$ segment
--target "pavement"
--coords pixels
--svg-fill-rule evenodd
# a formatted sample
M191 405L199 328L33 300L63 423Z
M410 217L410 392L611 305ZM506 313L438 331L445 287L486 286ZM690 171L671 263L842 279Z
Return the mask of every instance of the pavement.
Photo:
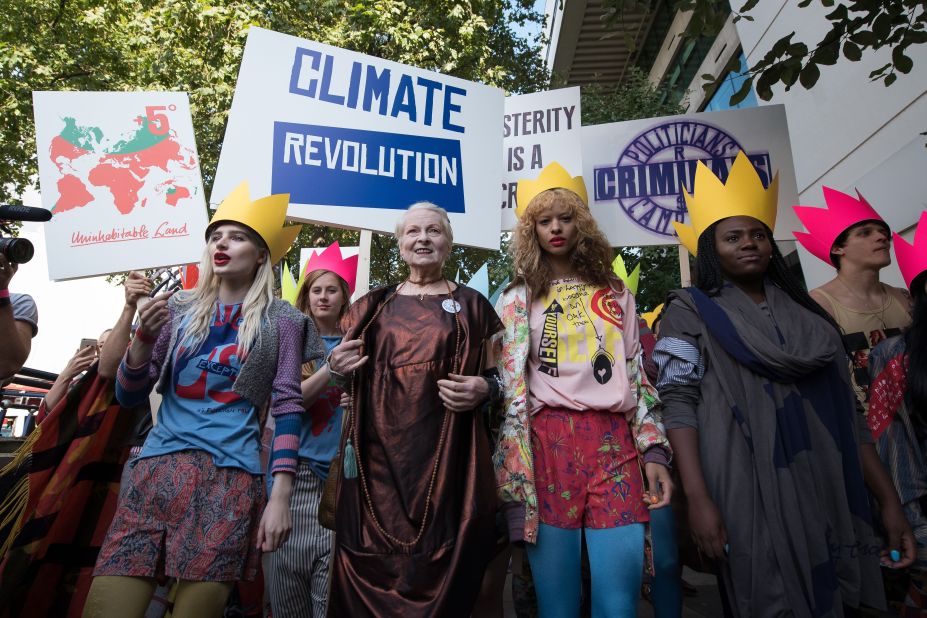
M684 597L684 602L682 618L722 618L723 612L715 576L696 572L684 567L683 578L697 589L696 595ZM503 602L505 618L516 618L511 592L511 574L507 578ZM638 610L638 618L654 618L653 609L649 602L641 600Z

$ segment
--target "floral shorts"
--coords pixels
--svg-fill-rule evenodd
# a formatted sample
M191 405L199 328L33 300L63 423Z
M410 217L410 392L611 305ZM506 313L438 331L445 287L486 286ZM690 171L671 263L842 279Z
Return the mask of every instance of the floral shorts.
M582 528L602 529L649 521L649 512L643 500L643 481L637 453L626 419L620 414L596 411L577 411L545 407L532 417L532 442L540 521L545 524L564 529Z
M257 533L265 501L262 477L236 468L217 468L211 455L202 451L190 450L134 460L128 481L122 489L117 510L97 560L94 576L172 577L193 581L225 581L254 580L262 554L256 547Z

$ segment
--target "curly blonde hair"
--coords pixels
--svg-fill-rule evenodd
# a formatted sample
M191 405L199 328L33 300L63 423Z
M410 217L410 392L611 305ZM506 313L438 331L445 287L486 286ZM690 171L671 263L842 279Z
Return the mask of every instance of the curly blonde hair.
M517 282L522 280L535 296L543 296L548 292L551 281L554 277L552 266L540 246L536 231L536 222L542 212L558 203L567 206L576 226L578 240L570 259L578 277L586 283L602 286L611 285L621 289L622 284L612 271L611 264L613 252L605 236L599 228L589 209L574 192L560 187L542 192L532 199L513 231L512 250Z

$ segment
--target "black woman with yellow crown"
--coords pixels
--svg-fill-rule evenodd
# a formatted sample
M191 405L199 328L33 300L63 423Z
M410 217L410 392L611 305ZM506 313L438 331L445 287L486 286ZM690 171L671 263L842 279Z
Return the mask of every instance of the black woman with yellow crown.
M699 162L692 194L685 194L692 225L675 224L681 242L697 257L695 286L670 293L654 355L659 368L658 388L664 407L664 420L688 501L691 530L702 554L718 561L720 577L732 616L853 616L861 606L884 607L879 561L897 569L909 565L914 555L914 540L896 495L856 406L839 328L791 275L772 236L777 212L777 180L765 189L748 158L738 153L725 184ZM878 501L882 524L888 533L889 547L882 547L874 536L867 486Z

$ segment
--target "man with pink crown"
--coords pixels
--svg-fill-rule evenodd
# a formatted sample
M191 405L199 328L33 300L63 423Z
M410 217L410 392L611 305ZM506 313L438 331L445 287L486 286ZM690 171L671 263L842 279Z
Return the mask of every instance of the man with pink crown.
M871 348L884 339L897 334L911 322L911 303L907 291L879 282L879 271L891 263L890 249L891 239L889 227L858 191L856 198L824 185L823 190L827 208L800 206L792 207L808 232L794 231L795 238L811 253L837 270L834 279L811 291L810 295L832 316L843 331L845 346L852 356L854 389L865 410L869 404L869 355Z
M902 503L904 513L914 532L917 548L917 559L910 572L902 616L920 616L927 607L927 518L922 502L927 496L927 462L921 440L927 430L927 424L921 411L927 410L927 210L921 214L913 243L908 243L895 232L894 239L896 259L913 301L914 309L911 324L903 334L887 339L873 348L870 358L870 403L867 418L879 455L889 471Z

